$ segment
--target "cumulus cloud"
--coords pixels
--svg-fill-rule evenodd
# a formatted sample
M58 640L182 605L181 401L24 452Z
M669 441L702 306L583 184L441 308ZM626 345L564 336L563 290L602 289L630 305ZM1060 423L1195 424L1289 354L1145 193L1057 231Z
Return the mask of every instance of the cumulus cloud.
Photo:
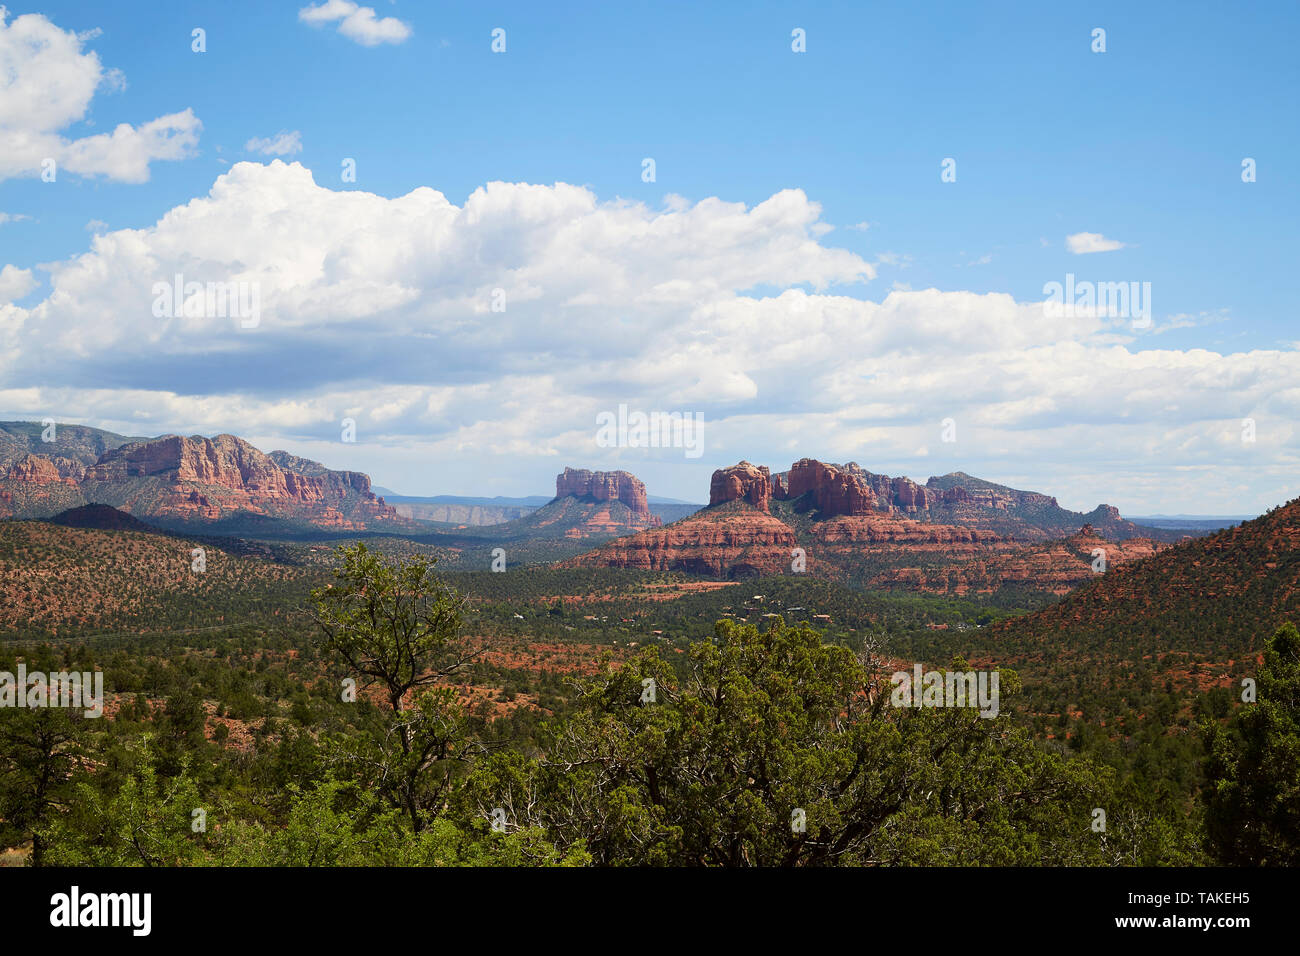
M48 160L54 160L59 170L129 182L147 182L151 161L184 159L192 154L202 125L189 109L153 119L140 125L118 124L110 133L67 139L60 131L85 119L93 96L100 90L120 90L125 82L120 72L105 69L96 53L82 49L97 34L64 31L40 14L25 14L9 22L9 12L0 5L0 179L39 174Z
M700 498L713 468L745 458L782 468L805 454L918 477L958 470L1054 493L1072 508L1147 500L1151 511L1224 509L1212 496L1252 490L1266 504L1294 471L1300 394L1300 355L1293 349L1233 353L1139 347L1126 321L1082 311L1056 318L1007 294L898 288L872 299L873 264L825 241L820 207L800 190L784 190L751 207L715 198L647 203L598 197L588 189L565 184L487 183L459 204L426 186L393 198L321 187L300 163L237 163L204 195L169 211L151 227L100 233L83 254L48 266L50 293L29 308L0 304L0 417L64 417L135 434L231 431L339 466L369 470L381 484L422 492L537 493L564 464L633 470L657 493ZM700 412L706 420L704 458L688 462L678 450L603 449L595 444L596 415L621 405L646 411ZM159 285L243 284L257 289L261 321L246 329L236 315L155 309ZM1258 420L1258 442L1244 446L1237 427L1245 416ZM357 420L358 444L339 444L339 421ZM957 421L957 443L940 437L945 417Z
M397 18L389 17L379 18L373 8L360 6L350 0L325 0L325 2L299 9L299 20L315 26L338 22L338 33L364 46L375 46L386 43L401 44L413 34L410 26Z
M10 303L28 294L37 286L30 270L18 268L12 265L5 265L0 271L0 304Z
M245 142L244 150L272 156L290 156L302 152L301 131L294 131L281 131L273 137L261 138L254 137Z
M1086 254L1113 251L1124 247L1125 243L1116 240L1110 239L1099 233L1080 232L1066 236L1066 244L1069 251L1074 254Z

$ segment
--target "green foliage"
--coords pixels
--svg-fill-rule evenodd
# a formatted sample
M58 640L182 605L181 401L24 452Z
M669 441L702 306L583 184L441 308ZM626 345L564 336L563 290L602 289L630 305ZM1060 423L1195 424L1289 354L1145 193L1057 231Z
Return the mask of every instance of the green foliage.
M30 709L0 708L0 841L10 846L30 834L33 838L31 860L34 865L45 864L47 841L41 832L57 814L71 804L75 795L70 779L76 766L75 746L81 734L83 721L63 710L54 708Z
M339 583L312 592L317 606L316 622L324 633L324 650L339 657L347 669L368 682L379 681L393 711L402 711L404 696L415 687L430 685L466 663L456 643L461 623L461 601L454 591L445 587L432 575L435 561L419 555L401 562L372 551L362 542L352 546L338 549L342 567L335 573Z
M1105 844L1088 832L1089 809L1102 801L1112 782L1110 772L1039 751L1023 732L960 707L941 711L893 708L880 663L823 642L815 630L774 625L766 631L722 621L713 642L693 645L681 681L654 648L587 685L578 715L553 727L543 759L527 765L504 759L476 778L482 806L498 798L515 813L512 823L544 829L561 847L583 843L597 864L762 866L766 865L1100 863L1108 861ZM646 699L647 681L654 681L655 700Z
M296 620L194 633L33 646L0 643L0 671L22 657L31 669L103 669L111 705L106 719L86 721L59 711L0 711L0 836L5 846L30 846L32 864L105 865L1039 865L1156 865L1202 863L1202 831L1254 813L1272 821L1270 863L1286 840L1277 815L1295 781L1276 767L1294 756L1295 696L1294 641L1269 651L1258 708L1237 708L1222 687L1191 698L1153 661L1134 660L1115 693L1079 660L1058 687L1049 657L1067 658L1073 644L1009 646L1002 627L978 628L1015 609L1007 602L859 593L840 584L784 575L706 591L681 574L549 568L438 577L429 554L372 542L341 550L335 584L316 592L319 642ZM1014 659L1023 681L1003 668L1001 716L985 720L969 709L895 709L887 677L901 659L937 662L961 655L981 664ZM1228 720L1214 770L1236 802L1188 802L1199 783L1200 737L1189 732L1192 717L1213 723ZM540 666L520 666L518 649L545 646ZM353 702L339 694L345 675L364 685ZM206 809L208 832L190 829L195 808ZM1250 713L1270 715L1265 734L1245 720ZM1142 723L1111 720L1141 706ZM1106 813L1105 831L1091 828L1097 808Z
M1203 794L1207 809L1207 838L1212 854L1224 864L1290 866L1300 863L1300 633L1291 622L1279 627L1267 645L1257 681L1258 700L1242 705L1227 727L1207 723L1206 785Z
M83 773L76 785L76 799L70 801L67 812L53 819L43 834L51 844L47 862L56 866L169 866L194 864L203 860L202 833L194 833L195 810L207 813L186 759L173 777L160 774L153 737L147 734L128 744L126 772L119 786L110 790L96 785L89 773Z

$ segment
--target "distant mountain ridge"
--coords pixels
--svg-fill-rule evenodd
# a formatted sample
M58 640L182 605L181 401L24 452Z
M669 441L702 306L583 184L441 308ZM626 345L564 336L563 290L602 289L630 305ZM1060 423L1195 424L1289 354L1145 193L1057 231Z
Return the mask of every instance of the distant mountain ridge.
M94 465L104 453L130 443L150 440L142 437L129 437L86 426L56 423L53 427L55 441L47 442L41 437L50 431L44 424L30 422L0 422L0 467L8 467L27 454L48 457L56 456L78 461L85 466Z
M1181 529L1207 532L1234 526L1258 516L1252 515L1224 516L1198 515L1181 515L1130 516L1130 520L1144 526L1166 529Z
M677 522L614 541L564 562L569 566L612 567L683 571L729 578L763 574L803 573L880 588L961 594L1015 587L1060 594L1092 577L1098 548L1115 564L1151 555L1186 533L1139 527L1105 504L1086 515L1061 509L1053 496L1010 488L957 472L920 485L908 479L874 474L851 462L843 466L803 458L782 474L744 461L712 473L709 507Z
M278 450L267 454L229 433L212 437L167 435L154 438L130 438L84 426L56 425L52 441L45 441L43 427L33 423L0 423L0 518L43 518L87 504L108 504L161 527L182 528L223 523L237 527L242 516L316 528L409 530L413 527L371 491L369 476L357 472L332 470L319 463Z
M1111 569L1057 604L998 626L1005 633L1048 638L1115 632L1157 640L1167 648L1210 637L1239 649L1255 646L1285 620L1300 620L1300 499L1295 499L1261 516L1202 537L1191 539L1148 558Z
M1087 514L1061 509L1055 497L1037 492L1019 490L958 472L931 478L922 486L908 478L871 473L854 462L840 465L806 458L794 463L788 471L774 474L767 468L744 461L715 472L710 487L710 506L740 499L759 509L769 511L772 502L792 501L795 510L824 520L844 516L896 515L938 524L980 528L993 531L1005 538L1027 541L1046 540L1072 533L1088 523L1102 535L1114 540L1143 536L1171 542L1184 536L1174 531L1143 527L1124 519L1115 507L1103 504Z
M556 498L541 496L513 497L502 496L481 497L446 495L421 497L396 495L386 489L375 487L376 491L404 517L457 525L480 526L495 526L526 516L552 502ZM700 509L702 505L647 494L646 499L650 513L666 523L678 520Z

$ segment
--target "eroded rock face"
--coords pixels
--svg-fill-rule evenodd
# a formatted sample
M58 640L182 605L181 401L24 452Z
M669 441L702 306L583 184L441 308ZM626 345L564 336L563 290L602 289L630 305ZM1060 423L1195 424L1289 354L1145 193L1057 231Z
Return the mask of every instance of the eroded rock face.
M930 479L924 486L908 478L874 474L851 462L842 466L804 458L780 475L746 461L712 473L709 509L660 529L619 539L569 562L573 565L687 571L731 578L751 573L808 573L814 576L863 580L873 586L948 593L990 592L1009 585L1064 593L1093 575L1093 549L1103 548L1112 565L1151 555L1163 545L1133 534L1138 528L1105 505L1086 517L1099 522L1094 528L1078 514L1061 510L1053 497L1007 488L960 473ZM793 510L772 503L799 501ZM791 561L799 550L802 570Z
M898 477L892 481L892 504L904 512L926 511L937 503L938 496L932 493L925 487L917 484L907 477Z
M846 515L866 515L876 510L880 494L866 473L855 473L841 467L806 458L794 463L789 471L786 497L793 500L811 492L816 506L823 517Z
M65 458L47 458L32 454L26 454L6 467L0 465L0 518L40 516L48 516L85 503L75 475L81 463Z
M358 528L370 519L397 519L396 511L371 492L369 477L358 472L332 471L312 462L284 455L286 461L301 462L310 475L283 467L271 456L231 434L213 438L172 436L131 444L106 452L97 463L86 469L79 482L90 500L108 496L109 502L137 514L215 520L238 510L298 519L327 527Z
M56 468L60 476L64 479L79 482L84 476L87 466L78 460L64 457L54 457L49 459Z
M772 482L769 470L766 466L756 466L746 461L742 461L736 465L715 471L712 477L710 489L710 506L736 500L743 500L763 511L767 511L772 494Z
M1156 554L1172 545L1143 538L1130 538L1121 542L1109 541L1097 534L1091 525L1085 525L1075 534L1061 540L1017 547L986 550L963 556L956 554L957 560L943 567L903 567L882 573L869 582L869 586L941 594L991 593L1010 584L1063 595L1102 572L1097 556L1104 555L1107 569Z
M0 476L7 480L34 483L57 483L63 480L58 468L52 460L29 454L21 458L11 466Z
M598 472L566 467L556 480L556 498L570 496L582 498L588 497L600 501L620 501L636 515L651 516L644 483L626 471Z
M788 472L772 475L766 466L756 466L746 461L714 472L710 490L710 506L742 499L760 510L769 510L770 500L793 500L810 493L816 507L825 518L843 515L863 515L890 508L895 496L889 476L874 475L853 464L846 466L828 464L806 457L795 463ZM906 479L893 479L894 484L905 482L904 496L909 499L924 498L925 491Z
M910 551L952 554L972 553L979 550L1012 546L1012 542L991 531L973 528L924 522L889 514L878 514L869 516L840 516L815 524L812 529L812 536L818 544L826 546L854 545L854 553L863 554L878 546L884 549L903 547Z
M610 542L594 551L565 562L565 566L636 568L646 570L676 570L719 576L741 577L753 574L776 574L789 570L792 550L796 545L795 534L789 526L769 515L743 510L720 520L707 516L686 518L667 527L644 531Z

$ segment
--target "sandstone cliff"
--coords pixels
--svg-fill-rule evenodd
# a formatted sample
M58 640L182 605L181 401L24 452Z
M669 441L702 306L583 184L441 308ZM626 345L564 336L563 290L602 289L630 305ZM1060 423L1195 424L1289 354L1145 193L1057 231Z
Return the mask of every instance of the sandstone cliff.
M234 435L223 434L213 438L172 436L126 445L105 453L96 464L87 469L80 483L88 500L112 504L139 515L176 519L218 520L237 511L303 521L320 526L350 529L364 527L369 521L398 521L396 511L371 492L369 478L361 473L329 470L320 465L280 453L284 462L312 471L308 474L282 467L274 458Z
M958 473L931 479L924 486L907 478L870 473L853 462L842 466L804 458L780 475L746 461L712 473L709 509L661 529L619 539L572 561L574 565L686 571L730 577L756 573L805 573L882 587L958 593L995 590L1012 585L1062 594L1091 575L1092 549L1103 547L1112 563L1152 554L1162 545L1137 534L1144 530L1121 518L1116 510L1104 504L1087 516L1061 509L1053 497L1009 488ZM802 554L803 572L792 567L795 548Z
M896 568L878 575L869 582L869 586L941 594L991 593L1009 585L1058 594L1065 594L1101 573L1131 561L1148 557L1173 545L1135 537L1121 542L1108 541L1087 524L1078 532L1061 540L1012 549L994 549L937 565ZM1104 557L1104 565L1097 560Z
M214 438L170 436L153 439L116 441L116 436L77 426L60 426L53 442L42 441L34 427L17 423L3 431L5 465L0 466L0 517L40 518L89 503L109 504L144 518L169 522L216 521L241 513L277 518L324 527L356 530L376 522L386 526L401 521L396 512L373 494L366 474L334 470L280 451L267 455L242 439L226 434ZM98 446L105 449L87 465L87 454Z
M644 483L626 471L598 472L566 467L556 480L556 498L569 496L593 499L597 501L620 501L635 514L647 517L651 516Z
M734 500L742 500L763 511L767 511L773 491L771 476L768 468L755 466L745 460L736 465L715 471L712 477L710 489L710 507Z
M1061 508L1052 496L1005 487L958 472L929 479L923 486L908 478L871 473L853 462L841 465L805 458L795 462L787 472L771 474L768 468L745 462L713 472L709 503L714 506L741 499L759 510L772 511L772 501L795 501L803 511L812 510L820 521L837 517L892 514L938 524L981 528L1024 541L1057 539L1089 522L1109 538L1119 540L1146 535L1161 540L1178 540L1179 534L1141 527L1122 518L1117 510L1106 504L1085 515Z
M739 577L762 573L775 574L790 570L792 549L798 545L793 530L778 519L752 510L728 514L723 520L714 514L694 515L666 527L644 531L615 540L594 551L563 563L571 567L618 567L648 570L677 570L716 576Z

